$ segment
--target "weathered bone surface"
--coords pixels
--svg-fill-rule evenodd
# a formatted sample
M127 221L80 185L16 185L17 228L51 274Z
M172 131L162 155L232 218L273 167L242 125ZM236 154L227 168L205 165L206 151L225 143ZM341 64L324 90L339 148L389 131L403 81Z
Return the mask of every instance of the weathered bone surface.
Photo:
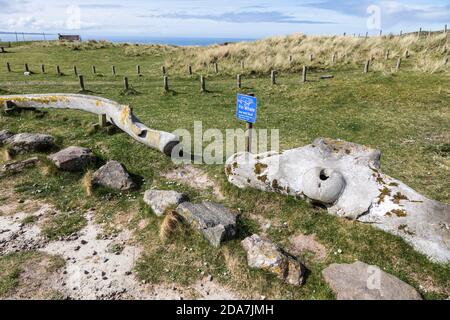
M237 153L227 160L225 170L229 181L240 188L250 187L308 199L325 206L331 214L372 224L385 231L401 237L419 251L435 261L450 263L450 206L424 197L403 183L382 173L380 169L380 151L340 140L318 139L308 146L277 153L270 152L258 155L247 153Z
M173 147L179 143L179 138L171 133L155 130L149 128L139 121L133 113L130 106L120 104L111 100L99 97L79 94L31 94L27 95L12 95L0 96L0 106L9 101L13 102L17 106L23 108L45 108L68 109L73 109L85 111L96 114L105 114L108 122L112 123L138 141L146 145L159 150L165 154L170 155Z

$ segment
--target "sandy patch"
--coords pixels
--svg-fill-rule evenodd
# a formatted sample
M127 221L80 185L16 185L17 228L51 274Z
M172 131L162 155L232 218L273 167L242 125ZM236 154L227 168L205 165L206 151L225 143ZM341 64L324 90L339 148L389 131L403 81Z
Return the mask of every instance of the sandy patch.
M299 255L304 254L309 252L314 254L314 260L319 261L324 261L327 257L328 253L324 245L317 241L314 234L310 235L306 235L300 234L301 235L296 235L290 238L291 246L290 252L295 255Z
M220 189L219 185L207 175L207 173L200 169L190 165L186 165L168 172L163 175L166 179L176 181L189 186L192 188L200 190L206 190L211 189L213 194L218 200L222 200L225 198Z

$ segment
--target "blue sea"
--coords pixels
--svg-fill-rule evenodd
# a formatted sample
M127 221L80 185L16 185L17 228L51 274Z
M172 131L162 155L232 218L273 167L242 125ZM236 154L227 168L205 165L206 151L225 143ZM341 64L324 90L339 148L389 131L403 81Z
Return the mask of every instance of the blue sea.
M88 40L92 39L97 40L106 40L117 43L123 42L143 44L163 44L167 45L188 46L205 46L215 44L220 44L232 42L252 41L256 39L229 38L210 38L172 37L161 37L129 36L106 36L101 38L95 37L86 37L82 40Z

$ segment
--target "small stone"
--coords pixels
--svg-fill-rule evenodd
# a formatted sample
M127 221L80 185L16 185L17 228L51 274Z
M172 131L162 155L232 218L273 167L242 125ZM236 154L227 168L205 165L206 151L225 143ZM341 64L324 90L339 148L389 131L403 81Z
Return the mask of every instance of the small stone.
M133 273L130 271L126 271L125 274L127 276L131 275Z
M413 287L397 278L383 271L376 266L371 266L358 261L351 264L333 264L322 271L322 275L331 288L335 293L338 300L421 300L421 296Z
M71 146L49 156L48 158L53 161L57 168L62 170L75 172L78 171L82 171L89 166L95 163L97 159L93 154L90 149L75 146Z
M237 231L236 223L237 215L227 208L219 204L208 202L203 202L200 204L193 204L189 202L182 202L177 208L177 213L181 215L186 221L200 231L209 242L212 245L218 247L224 241L233 239L236 235Z
M8 149L12 155L20 154L28 152L35 152L46 151L51 148L55 147L55 138L49 135L45 134L21 133L13 136L6 140L6 144L8 145Z
M81 250L80 249L81 247L80 246L76 246L74 250L75 251Z
M137 184L133 180L130 175L122 164L116 161L108 161L105 165L98 169L93 175L93 184L121 191L125 191L137 188Z
M296 258L283 250L269 240L261 237L255 233L241 242L247 253L247 260L250 267L266 270L276 274L281 280L294 285L301 285L303 282L306 269Z
M81 240L81 244L83 245L87 245L85 244L89 243L85 240Z
M149 205L153 212L158 216L162 216L168 208L177 207L181 203L187 200L187 196L181 193L174 191L168 190L170 191L164 190L147 190L144 194L144 202Z
M86 270L84 270L84 274L86 275L90 273Z

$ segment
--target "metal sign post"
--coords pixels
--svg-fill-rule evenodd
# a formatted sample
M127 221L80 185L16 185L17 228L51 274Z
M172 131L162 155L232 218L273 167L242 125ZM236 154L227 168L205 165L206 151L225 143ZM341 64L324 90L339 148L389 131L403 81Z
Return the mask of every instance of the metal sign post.
M256 121L257 107L257 98L251 93L246 95L240 94L237 95L237 102L236 117L240 120L246 121L246 151L251 153L252 149L252 137L253 125Z

